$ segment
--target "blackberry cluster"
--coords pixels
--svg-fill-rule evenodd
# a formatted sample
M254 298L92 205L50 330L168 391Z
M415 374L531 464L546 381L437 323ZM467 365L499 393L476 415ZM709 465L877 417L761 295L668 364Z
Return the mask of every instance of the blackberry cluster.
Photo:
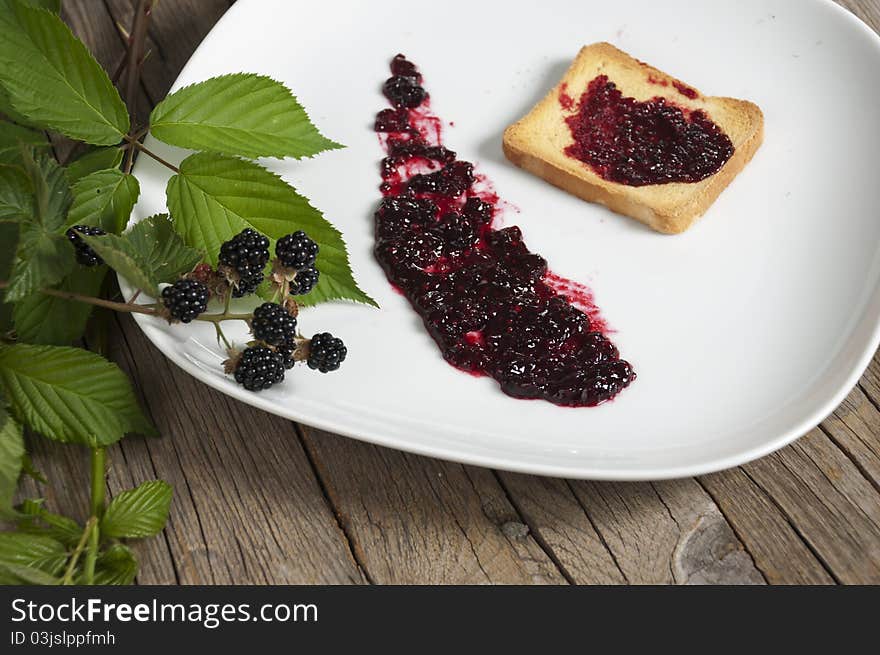
M278 347L293 344L296 333L297 320L281 305L269 302L262 304L254 310L251 327L254 337L268 345Z
M309 293L317 285L319 278L319 271L313 267L309 267L297 272L294 280L290 286L290 295L304 295Z
M104 230L97 227L82 225L76 225L67 230L66 235L69 240L75 248L75 257L77 262L84 266L91 267L101 265L105 262L81 237L81 235L92 236L101 236L107 234Z
M207 286L198 280L188 279L181 279L162 291L162 302L170 313L171 317L184 323L189 323L206 310L209 297Z
M314 266L319 249L318 245L301 230L279 238L275 248L276 255L280 263L285 267L300 271Z
M233 297L237 298L253 293L264 279L263 271L269 259L269 239L250 228L247 228L230 240L222 244L218 262L235 270L239 278L233 287Z
M236 381L249 391L258 391L269 388L284 379L285 371L283 356L267 347L258 345L246 348L242 353L234 371L234 377Z
M307 361L309 368L318 370L323 373L337 370L345 359L347 354L347 350L342 340L333 336L332 334L325 332L314 335L311 340L309 348L309 355Z

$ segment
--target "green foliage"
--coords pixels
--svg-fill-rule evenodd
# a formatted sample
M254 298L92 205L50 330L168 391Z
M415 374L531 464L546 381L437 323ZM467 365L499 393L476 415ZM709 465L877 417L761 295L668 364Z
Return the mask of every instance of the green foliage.
M140 191L139 183L134 176L121 172L117 167L88 174L77 181L72 188L74 198L68 214L67 225L90 225L99 227L110 233L119 233L125 228Z
M20 425L10 416L4 410L0 416L0 514L7 512L11 507L13 497L21 471L23 458L25 453L22 429Z
M83 335L88 320L92 313L93 306L85 303L69 300L37 292L16 303L13 312L13 319L19 341L34 344L69 345ZM56 288L60 290L95 297L99 292L106 273L106 267L76 267Z
M21 220L16 262L9 279L10 283L6 293L6 302L16 301L32 293L42 286L50 286L59 282L72 270L74 263L73 251L64 234L64 222L72 200L63 170L56 162L47 155L24 151L23 156L23 168L33 194L33 210L30 216Z
M34 578L40 582L25 581L25 583L45 584L49 576L58 576L64 568L67 558L65 546L61 542L46 536L18 533L0 532L0 584L13 584L17 582L7 582L11 578L28 578L24 570L38 571L44 575L35 574Z
M21 160L22 146L37 149L43 151L48 151L50 147L45 133L40 131L27 128L5 120L0 120L0 163L9 164L18 164Z
M250 227L267 236L273 242L282 236L298 229L305 230L320 248L317 266L321 274L319 284L304 300L309 304L334 299L348 299L375 305L374 301L358 287L352 275L345 246L340 233L308 201L278 176L253 162L218 154L198 153L188 157L180 164L180 173L168 180L167 201L175 226L189 245L204 250L215 264L221 244L245 228Z
M95 354L78 348L16 344L11 346L0 346L0 390L7 399L16 419L38 433L57 441L77 443L93 447L111 445L129 432L151 433L153 429L141 412L128 380L118 367Z
M159 283L176 281L180 274L190 271L203 258L200 252L185 245L182 240L173 229L166 215L157 215L138 223L128 232L120 236L111 234L100 236L86 236L82 237L111 267L124 277L136 288L141 289L153 296L157 296Z
M66 170L68 181L72 186L85 176L102 170L109 169L119 168L124 154L122 149L118 147L104 147L102 148L96 148L86 153L73 161L66 166Z
M158 139L170 144L186 148L250 157L306 157L341 146L321 135L311 122L302 106L284 85L268 77L251 74L237 73L217 77L183 88L171 94L154 108L150 117L151 133Z
M34 214L33 193L28 177L20 167L10 165L0 164L0 223L27 220Z
M106 73L57 15L27 6L18 0L0 0L0 85L5 89L12 107L36 125L55 130L71 138L98 145L114 145L129 131L129 120L125 105Z
M83 527L70 518L49 512L43 506L43 499L27 499L18 507L17 530L22 533L40 535L52 538L62 543L69 548L75 547L81 538Z
M172 494L172 487L160 479L144 483L133 489L122 492L115 497L108 506L101 520L100 526L101 534L111 538L136 538L153 536L162 530L167 520Z
M94 583L98 585L128 585L133 582L138 572L138 564L133 553L127 546L118 543L110 545L105 552L100 554L96 562L96 570Z

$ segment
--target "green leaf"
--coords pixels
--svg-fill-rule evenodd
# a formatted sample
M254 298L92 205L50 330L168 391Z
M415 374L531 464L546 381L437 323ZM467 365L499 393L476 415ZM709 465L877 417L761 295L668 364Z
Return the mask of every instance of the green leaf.
M0 565L18 566L36 569L50 575L58 575L65 566L67 558L66 549L62 543L49 537L12 532L0 532Z
M171 94L154 108L150 117L151 133L158 139L172 145L199 150L205 150L248 157L304 157L341 146L321 135L311 122L299 102L284 85L268 77L251 74L238 73L216 77L181 89Z
M94 149L78 158L66 166L67 177L70 184L74 184L82 178L90 174L106 169L111 169L118 168L122 162L123 154L123 149L116 147L104 147Z
M107 265L121 275L137 289L140 289L154 297L158 295L158 283L142 255L128 239L123 236L112 234L93 236L82 235L81 238L104 260Z
M349 299L374 305L374 301L359 289L353 278L342 236L308 201L279 177L255 163L217 154L197 153L186 158L181 164L179 174L170 178L167 189L167 201L176 228L188 245L205 251L215 264L221 244L245 228L250 227L267 236L272 242L298 229L304 230L321 247L316 266L321 273L318 285L305 299L311 304L332 299Z
M129 130L129 120L125 105L105 72L84 46L56 14L27 6L16 0L0 0L0 82L8 94L13 108L41 127L53 129L71 138L98 145L115 145Z
M46 136L44 132L27 128L5 120L0 120L0 163L12 164L20 162L22 145L29 147L47 151L50 147Z
M112 545L97 557L94 584L99 585L127 585L132 584L138 572L138 564L133 553L126 545L116 543Z
M39 344L68 345L82 336L93 309L92 305L48 295L38 291L16 303L12 313L18 340L25 343ZM106 271L106 267L76 267L56 289L88 296L95 296L99 294Z
M20 167L3 164L0 164L0 223L12 221L28 220L34 213L34 204L33 195L28 177Z
M21 0L25 3L35 7L45 9L58 14L61 10L61 0Z
M113 443L129 432L156 433L142 413L127 378L116 365L93 353L78 348L17 344L0 347L0 389L9 402L12 413L18 420L37 432L57 441L78 443L96 447Z
M47 511L43 506L43 499L26 499L18 508L17 528L19 532L46 536L57 540L69 547L75 547L81 539L83 527L70 518Z
M0 585L40 585L44 586L59 585L61 581L58 577L46 573L41 570L17 564L4 563L0 562Z
M89 225L99 227L110 233L119 233L125 228L140 191L139 184L136 178L115 168L111 168L92 173L78 180L72 187L74 198L67 219L67 225Z
M21 223L16 262L9 279L10 285L6 293L6 301L16 301L32 293L41 286L50 286L60 282L74 267L74 251L63 232L65 218L72 199L63 170L50 156L23 150L23 168L34 194L32 215Z
M190 272L203 258L203 253L184 244L182 239L175 230L167 214L156 214L137 223L123 235L131 244L135 252L139 254L156 283L173 283L183 274Z
M19 239L19 225L15 223L5 223L0 220L0 280L9 280L11 272L15 262ZM0 289L0 334L7 332L12 326L12 305L5 302L6 289Z
M23 457L25 453L22 427L11 417L7 414L4 418L0 418L0 511L5 511L11 508L13 496L16 490L18 481L21 471Z
M172 487L161 479L142 483L136 488L119 493L109 504L101 520L100 531L103 536L118 538L133 538L153 536L162 530L167 520L172 494Z

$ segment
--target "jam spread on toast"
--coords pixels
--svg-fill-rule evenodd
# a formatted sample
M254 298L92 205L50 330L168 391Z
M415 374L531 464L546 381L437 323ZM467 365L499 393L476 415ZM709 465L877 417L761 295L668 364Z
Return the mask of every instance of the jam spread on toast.
M493 224L502 204L487 180L442 144L440 120L430 112L429 100L417 68L400 54L391 63L392 76L382 88L393 107L379 111L374 124L387 153L381 164L383 200L375 213L376 256L392 284L409 300L449 363L472 374L493 376L506 394L519 398L543 399L564 406L592 406L611 399L636 377L630 364L619 357L618 351L604 333L606 328L587 288L549 273L545 259L528 249L517 226L496 229Z
M641 101L625 96L606 75L600 75L591 81L575 107L567 90L560 93L559 101L563 110L570 114L565 118L574 142L564 150L567 155L587 164L602 178L612 182L633 186L697 182L717 173L733 154L734 148L730 139L703 111L684 109L661 97ZM676 83L677 91L688 97L696 97L696 91Z

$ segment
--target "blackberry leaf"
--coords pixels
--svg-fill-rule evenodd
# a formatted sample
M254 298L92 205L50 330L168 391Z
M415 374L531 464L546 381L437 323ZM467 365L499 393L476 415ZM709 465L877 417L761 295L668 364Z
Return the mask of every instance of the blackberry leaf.
M12 415L20 422L51 439L68 443L78 443L94 447L112 444L129 432L154 434L155 430L141 412L127 377L116 365L93 353L78 348L17 344L12 346L0 346L0 391L9 403Z
M125 545L117 543L108 547L106 551L97 558L94 582L95 585L128 585L133 582L138 572L138 564L132 551Z
M102 536L118 538L133 538L153 536L162 530L167 519L172 495L172 487L161 479L142 483L136 488L119 493L109 504L100 522L100 532Z
M137 179L132 175L122 173L119 169L111 168L89 174L76 181L72 187L73 199L67 218L67 225L87 225L101 228L107 232L117 234L123 230L127 224L133 207L139 195L140 189Z
M27 6L16 0L0 0L0 83L7 93L12 107L38 126L55 130L71 138L98 145L114 145L128 132L130 125L125 105L106 73L89 52L57 15Z
M12 500L16 490L19 476L21 472L23 456L25 452L22 427L8 414L4 417L0 417L0 514L7 512L12 507Z
M11 164L20 163L22 145L38 149L42 151L48 151L50 147L45 132L27 128L8 121L0 120L0 163Z
M123 155L123 150L117 147L104 147L94 149L81 156L66 166L66 172L68 180L72 185L88 175L107 169L118 169L122 161Z
M300 103L284 85L268 77L252 74L238 73L216 77L183 88L171 94L154 108L150 116L151 133L159 140L181 147L255 158L260 157L307 157L326 150L340 148L338 144L322 136L311 122Z
M298 229L304 230L320 247L317 266L321 274L317 287L304 299L306 305L333 299L348 299L372 305L377 304L357 286L352 274L345 245L339 231L332 225L293 188L278 176L255 163L219 154L197 153L186 158L180 165L180 173L168 180L167 201L176 228L187 244L206 252L215 264L220 245L248 226L269 237L271 249L277 239Z

